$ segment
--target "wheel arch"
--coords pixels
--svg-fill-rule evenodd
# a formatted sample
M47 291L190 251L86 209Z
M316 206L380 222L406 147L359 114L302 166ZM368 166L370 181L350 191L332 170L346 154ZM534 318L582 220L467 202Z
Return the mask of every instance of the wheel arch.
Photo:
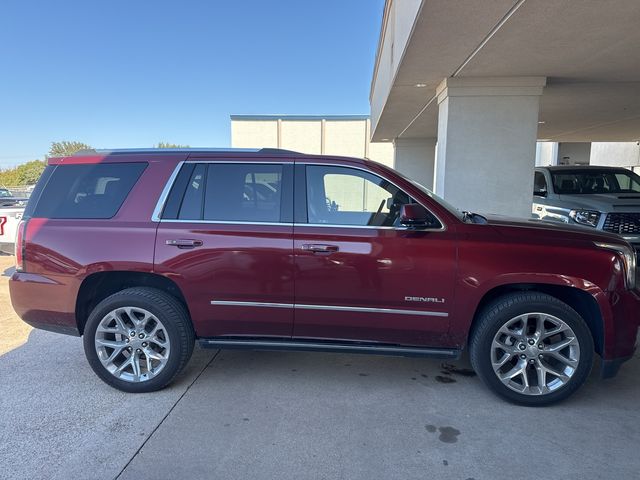
M495 300L509 293L528 291L544 293L554 297L570 306L583 318L589 329L593 338L596 353L602 356L605 346L605 321L598 302L592 294L575 287L560 285L537 283L516 283L496 286L485 293L476 307L467 338L467 345L473 336L482 312Z
M80 285L76 301L75 315L79 333L83 334L86 321L90 313L97 304L109 296L124 289L134 287L150 287L166 292L182 303L190 317L189 307L182 292L177 284L172 280L162 275L146 272L124 271L106 271L94 273L86 277Z

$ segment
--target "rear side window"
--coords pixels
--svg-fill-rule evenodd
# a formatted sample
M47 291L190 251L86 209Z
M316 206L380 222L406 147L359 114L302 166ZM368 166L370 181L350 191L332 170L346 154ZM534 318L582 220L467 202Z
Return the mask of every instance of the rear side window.
M124 201L146 167L147 163L138 162L136 163L116 163L65 165L59 165L52 172L43 190L33 213L33 217L65 219L102 219L111 218L118 212Z
M219 221L278 222L280 218L282 173L282 165L258 164L210 164L207 176L207 185L204 210L204 220Z
M285 167L281 164L219 163L186 164L179 173L164 208L162 219L171 219L222 222L256 222L277 223L283 221L291 214L287 212L283 213L283 207L292 202L282 200L293 192L284 192L284 185L292 181L283 182Z

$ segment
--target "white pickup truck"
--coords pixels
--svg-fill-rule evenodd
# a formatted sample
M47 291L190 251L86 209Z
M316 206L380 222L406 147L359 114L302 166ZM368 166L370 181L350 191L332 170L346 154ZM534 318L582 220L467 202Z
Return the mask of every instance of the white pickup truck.
M16 197L7 188L0 188L0 252L13 255L15 246L15 240L18 224L22 218L23 214L28 198L24 197Z

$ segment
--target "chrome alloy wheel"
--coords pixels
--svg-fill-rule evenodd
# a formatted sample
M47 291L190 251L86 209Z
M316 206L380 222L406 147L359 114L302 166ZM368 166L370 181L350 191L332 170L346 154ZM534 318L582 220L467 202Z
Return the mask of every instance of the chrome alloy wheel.
M545 395L557 390L567 384L576 371L580 358L580 347L576 335L569 325L555 316L543 313L526 313L513 318L506 322L495 335L491 347L491 361L494 372L503 384L516 392L527 395Z
M170 342L165 327L159 319L149 311L136 307L122 307L113 310L103 317L96 330L95 339L95 347L98 357L104 368L117 378L133 383L144 382L154 377L162 371L168 361L170 352Z

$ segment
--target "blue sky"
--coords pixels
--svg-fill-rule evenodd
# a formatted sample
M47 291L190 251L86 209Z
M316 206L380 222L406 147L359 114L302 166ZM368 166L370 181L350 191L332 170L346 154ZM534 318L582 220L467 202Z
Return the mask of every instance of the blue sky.
M0 7L0 168L44 156L53 140L78 140L99 148L147 147L161 141L201 146L229 146L230 137L229 114L361 114L369 112L368 96L384 0L204 0L160 1L156 0L64 1L4 0Z

